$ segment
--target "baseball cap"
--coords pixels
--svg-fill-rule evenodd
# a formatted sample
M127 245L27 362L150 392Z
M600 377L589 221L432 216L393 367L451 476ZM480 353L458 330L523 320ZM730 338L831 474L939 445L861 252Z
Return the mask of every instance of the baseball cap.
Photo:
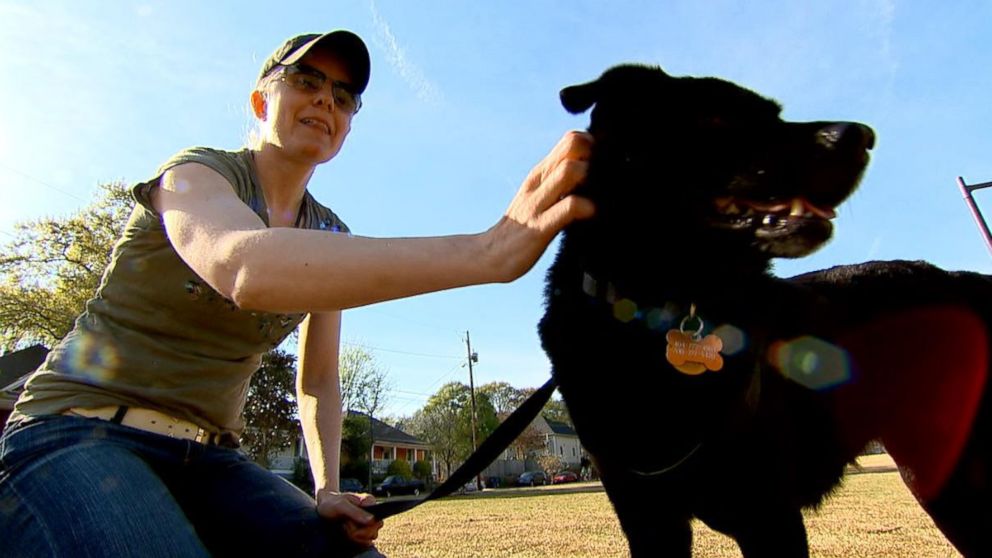
M360 37L349 31L340 29L322 34L309 34L299 35L287 40L270 56L265 60L258 77L259 82L279 65L289 65L298 61L312 48L318 44L331 50L340 55L348 66L355 91L360 94L366 89L370 76L370 57L367 47Z

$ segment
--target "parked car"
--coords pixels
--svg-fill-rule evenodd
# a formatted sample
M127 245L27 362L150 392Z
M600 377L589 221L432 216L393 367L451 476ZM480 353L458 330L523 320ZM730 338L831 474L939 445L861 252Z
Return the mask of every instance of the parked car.
M542 471L526 471L517 478L517 486L529 486L546 485L548 481L547 475Z
M577 474L571 471L563 471L553 476L552 480L552 484L559 484L572 482L576 482L580 479Z
M361 482L354 478L341 478L339 482L339 487L341 492L361 493L365 491L364 487Z
M373 490L373 494L389 497L394 495L405 494L419 495L425 488L425 484L422 480L414 478L408 479L398 475L392 475L385 478L382 483L376 484Z

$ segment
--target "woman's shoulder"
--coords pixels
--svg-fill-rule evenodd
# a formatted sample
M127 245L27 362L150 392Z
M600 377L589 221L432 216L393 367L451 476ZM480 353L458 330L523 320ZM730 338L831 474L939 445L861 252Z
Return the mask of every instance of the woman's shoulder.
M234 151L204 146L192 146L181 150L170 157L160 166L156 175L160 176L173 167L188 163L199 163L209 167L228 178L232 172L239 175L250 175L250 153L246 148Z
M152 191L159 186L160 181L165 172L181 165L192 163L204 165L219 174L230 183L235 192L247 203L252 204L256 195L253 185L253 175L250 152L246 149L234 151L204 146L194 146L185 148L172 155L162 163L150 179L135 185L132 189L132 194L138 203L153 212L151 197Z

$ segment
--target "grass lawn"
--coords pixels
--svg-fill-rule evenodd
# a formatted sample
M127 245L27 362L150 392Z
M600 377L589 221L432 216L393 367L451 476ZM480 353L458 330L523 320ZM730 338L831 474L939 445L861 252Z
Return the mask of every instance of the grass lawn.
M599 483L576 483L535 488L488 490L482 493L448 497L387 520L377 545L389 558L538 557L603 557L628 555L626 543L607 498ZM919 507L894 470L887 456L870 456L862 460L863 472L849 475L843 488L818 511L806 514L812 557L908 557L917 558L960 557ZM736 545L728 538L696 523L694 533L694 555L714 558L741 557Z

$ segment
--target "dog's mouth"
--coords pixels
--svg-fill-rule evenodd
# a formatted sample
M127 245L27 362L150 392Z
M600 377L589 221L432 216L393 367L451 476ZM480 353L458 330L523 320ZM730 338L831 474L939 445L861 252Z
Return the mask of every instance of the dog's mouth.
M804 197L796 197L790 200L779 200L759 201L727 196L715 199L717 218L714 224L721 228L751 233L757 246L774 257L796 258L809 254L829 239L832 232L831 220L837 215L832 207L817 206Z

